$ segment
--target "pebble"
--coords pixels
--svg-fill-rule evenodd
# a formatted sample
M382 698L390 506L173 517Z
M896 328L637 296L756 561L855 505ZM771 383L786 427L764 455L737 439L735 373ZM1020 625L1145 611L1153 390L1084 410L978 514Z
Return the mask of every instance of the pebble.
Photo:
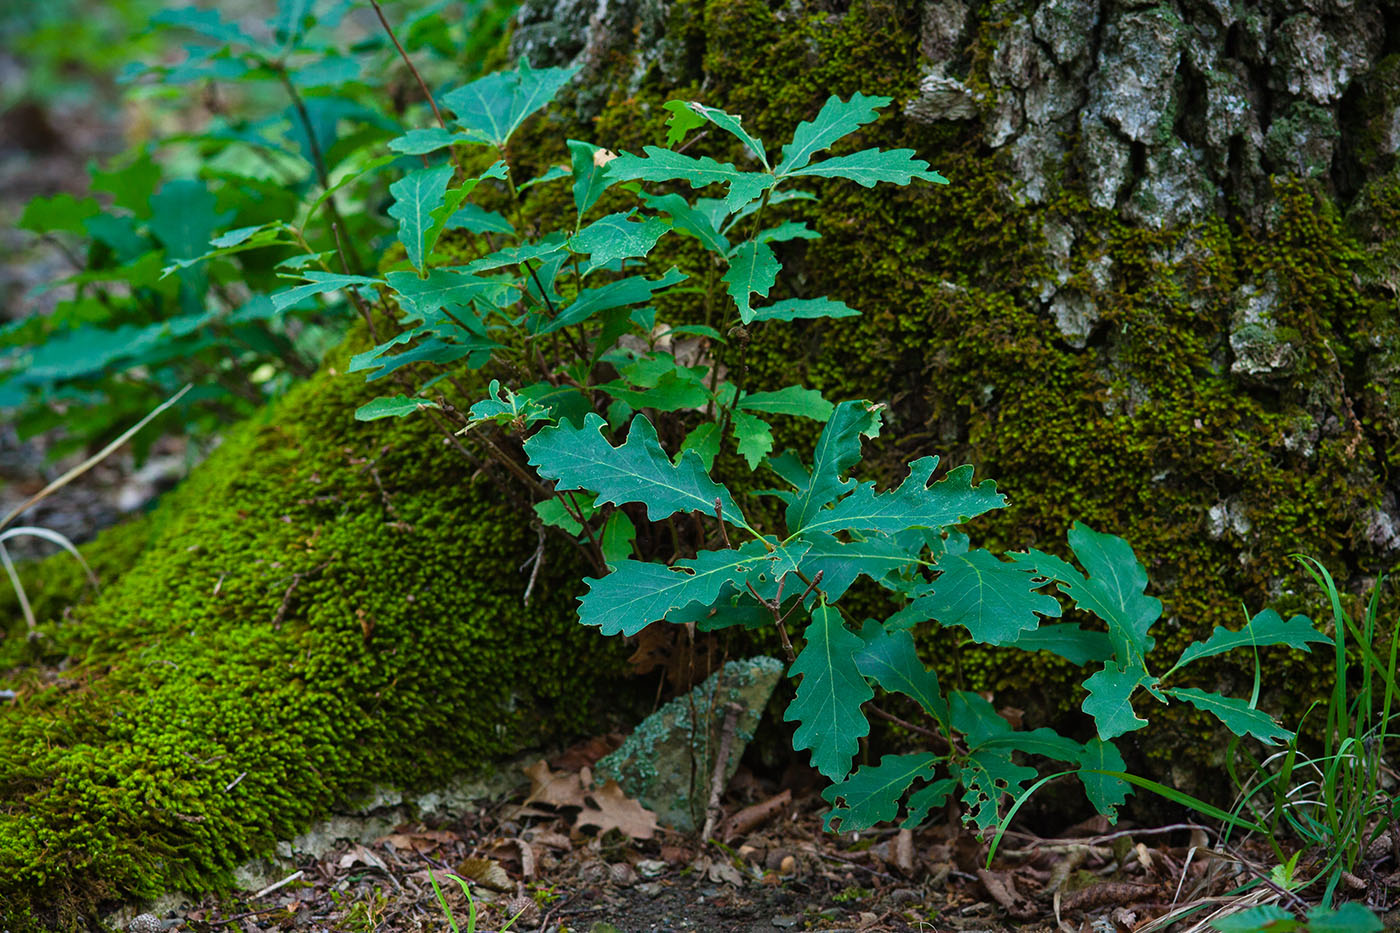
M640 875L646 878L655 878L665 873L667 869L667 865L665 861L650 859L645 859L637 862L636 869Z
M772 917L771 921L774 926L781 929L785 929L795 927L801 922L801 917L794 915L784 915L780 914Z
M663 892L664 887L661 883L654 882L644 882L636 886L636 890L640 893L649 898L656 898Z

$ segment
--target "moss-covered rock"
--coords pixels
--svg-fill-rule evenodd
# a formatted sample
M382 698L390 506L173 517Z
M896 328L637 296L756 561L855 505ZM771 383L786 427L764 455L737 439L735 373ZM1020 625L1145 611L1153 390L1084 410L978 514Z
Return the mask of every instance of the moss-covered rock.
M138 557L93 600L63 614L57 601L65 555L29 576L47 618L40 646L63 666L10 666L30 653L18 618L0 647L3 685L16 696L0 706L0 926L13 931L71 923L103 899L148 896L173 888L197 891L229 883L233 868L378 784L418 788L451 774L488 767L493 759L567 730L589 728L590 698L622 666L614 645L575 625L572 604L580 569L567 549L549 549L529 607L521 604L527 578L517 570L538 542L511 504L423 421L356 423L353 410L374 393L360 379L328 371L294 392L256 423L242 425L140 528L111 531L87 550L98 555L116 539L151 538Z

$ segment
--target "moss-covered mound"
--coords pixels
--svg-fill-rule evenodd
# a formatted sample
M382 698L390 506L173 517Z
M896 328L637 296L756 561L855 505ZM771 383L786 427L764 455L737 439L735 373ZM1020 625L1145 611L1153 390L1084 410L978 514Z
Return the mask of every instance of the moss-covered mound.
M151 895L173 888L202 890L228 882L232 868L381 782L407 787L490 765L493 759L565 730L588 728L589 701L620 664L611 644L576 625L571 606L579 575L567 549L549 549L529 607L521 603L527 579L518 569L538 545L534 531L424 422L357 424L352 411L370 396L362 380L328 372L294 392L258 423L241 426L141 527L111 531L88 552L117 553L120 541L151 537L141 556L94 600L43 626L48 658L72 657L64 667L13 666L29 653L19 618L0 647L0 685L16 694L0 706L0 929L66 926L104 899ZM67 557L59 556L34 581L50 614L58 611Z
M831 95L884 94L896 100L885 116L839 150L910 147L952 181L947 188L812 184L822 203L793 212L814 222L823 239L791 246L775 298L829 294L863 310L861 319L756 327L746 362L752 384L770 388L803 381L836 400L865 396L892 404L880 451L887 480L910 458L933 452L996 480L1013 505L976 526L984 544L1065 552L1064 532L1075 519L1129 539L1167 608L1158 632L1159 659L1262 606L1327 613L1291 554L1309 552L1358 589L1400 561L1400 512L1393 483L1400 429L1392 404L1400 357L1394 254L1400 183L1394 152L1376 149L1399 94L1395 24L1373 2L1319 22L1279 2L1240 20L1210 4L1028 3L637 0L617 4L527 3L514 44L537 63L584 62L572 125L541 124L522 157L557 162L564 131L620 151L660 141L670 98L698 99L736 114L774 150ZM1082 674L1039 655L963 651L958 672L964 686L1015 692L1038 720L1077 706ZM1270 707L1293 722L1330 681L1315 656L1278 654L1265 658ZM1209 718L1176 709L1168 725L1145 738L1175 768L1219 754L1220 743L1202 740ZM1322 83L1287 37L1306 27L1350 54L1353 70ZM1301 141L1319 158L1303 164L1281 138L1310 93L1326 126ZM1248 696L1248 659L1201 686ZM745 162L744 152L713 132L686 151ZM805 451L810 440L790 433L784 440Z

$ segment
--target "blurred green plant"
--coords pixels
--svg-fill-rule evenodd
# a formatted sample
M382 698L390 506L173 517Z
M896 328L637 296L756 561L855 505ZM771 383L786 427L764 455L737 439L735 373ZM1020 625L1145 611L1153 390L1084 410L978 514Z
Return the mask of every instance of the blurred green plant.
M165 48L178 37L186 41L184 61L130 66L122 75L134 93L190 99L187 88L198 89L206 111L202 124L157 139L104 167L90 166L90 192L81 198L64 192L30 202L18 226L58 243L73 264L74 273L43 288L66 290L51 314L27 316L0 328L0 409L17 409L14 419L24 436L61 427L51 457L104 441L187 382L195 386L164 426L203 435L251 413L297 379L310 374L348 326L347 295L322 295L275 306L268 298L286 270L318 269L357 274L374 269L391 223L378 209L388 184L386 171L414 157L384 152L386 141L401 134L417 90L395 43L369 8L357 3L279 0L276 15L260 29L224 19L217 9L182 8L160 11L151 20ZM384 10L402 20L395 38L407 50L432 49L439 76L459 81L480 64L458 58L464 52L482 59L498 41L509 4L484 0L477 3L385 3Z

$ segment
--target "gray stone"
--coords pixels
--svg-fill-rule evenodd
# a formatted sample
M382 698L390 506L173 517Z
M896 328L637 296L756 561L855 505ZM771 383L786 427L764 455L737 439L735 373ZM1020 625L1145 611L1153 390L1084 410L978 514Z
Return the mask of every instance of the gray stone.
M1356 34L1330 30L1316 17L1307 13L1299 13L1282 22L1275 31L1270 57L1282 87L1293 95L1306 97L1318 104L1329 104L1339 99L1352 78L1369 67L1370 57L1364 43Z
M958 79L944 74L941 65L923 76L920 83L919 94L905 106L905 114L912 119L921 122L930 123L942 120L963 120L975 118L979 112L979 95Z
M926 60L936 66L942 65L962 53L963 38L966 28L969 9L967 4L961 0L926 0L922 7L920 38L920 52Z
M1105 28L1105 36L1098 60L1098 69L1090 102L1093 109L1130 139L1137 142L1153 142L1170 129L1170 114L1175 105L1174 78L1185 37L1185 30L1179 17L1171 7L1161 6L1146 10L1128 12L1109 21Z
M1086 112L1080 119L1080 156L1089 201L1095 207L1109 209L1116 207L1118 195L1127 179L1131 152L1129 145L1097 116Z
M1264 148L1265 155L1282 171L1312 177L1323 175L1330 169L1340 135L1335 116L1331 110L1306 101L1296 101L1275 118L1268 128Z
M1038 5L1032 17L1032 24L1036 37L1048 46L1056 61L1062 64L1068 64L1082 55L1088 50L1092 32L1098 21L1098 5L1090 0L1049 0Z
M1210 211L1215 201L1215 187L1201 169L1202 156L1200 151L1174 139L1170 145L1151 150L1147 160L1147 170L1135 187L1124 209L1125 216L1141 225L1160 229L1172 227L1198 219Z
M656 813L660 823L684 832L692 831L703 822L722 725L729 703L738 704L741 709L725 772L725 783L732 777L773 690L785 672L785 664L773 658L761 656L742 661L730 662L685 696L678 697L641 722L617 750L600 760L594 768L595 784L615 779L626 794Z
M1272 313L1279 297L1272 287L1258 289L1253 286L1241 286L1236 295L1237 307L1232 320L1229 343L1235 358L1230 371L1237 375L1256 378L1266 378L1289 373L1300 358L1300 351L1279 330Z

